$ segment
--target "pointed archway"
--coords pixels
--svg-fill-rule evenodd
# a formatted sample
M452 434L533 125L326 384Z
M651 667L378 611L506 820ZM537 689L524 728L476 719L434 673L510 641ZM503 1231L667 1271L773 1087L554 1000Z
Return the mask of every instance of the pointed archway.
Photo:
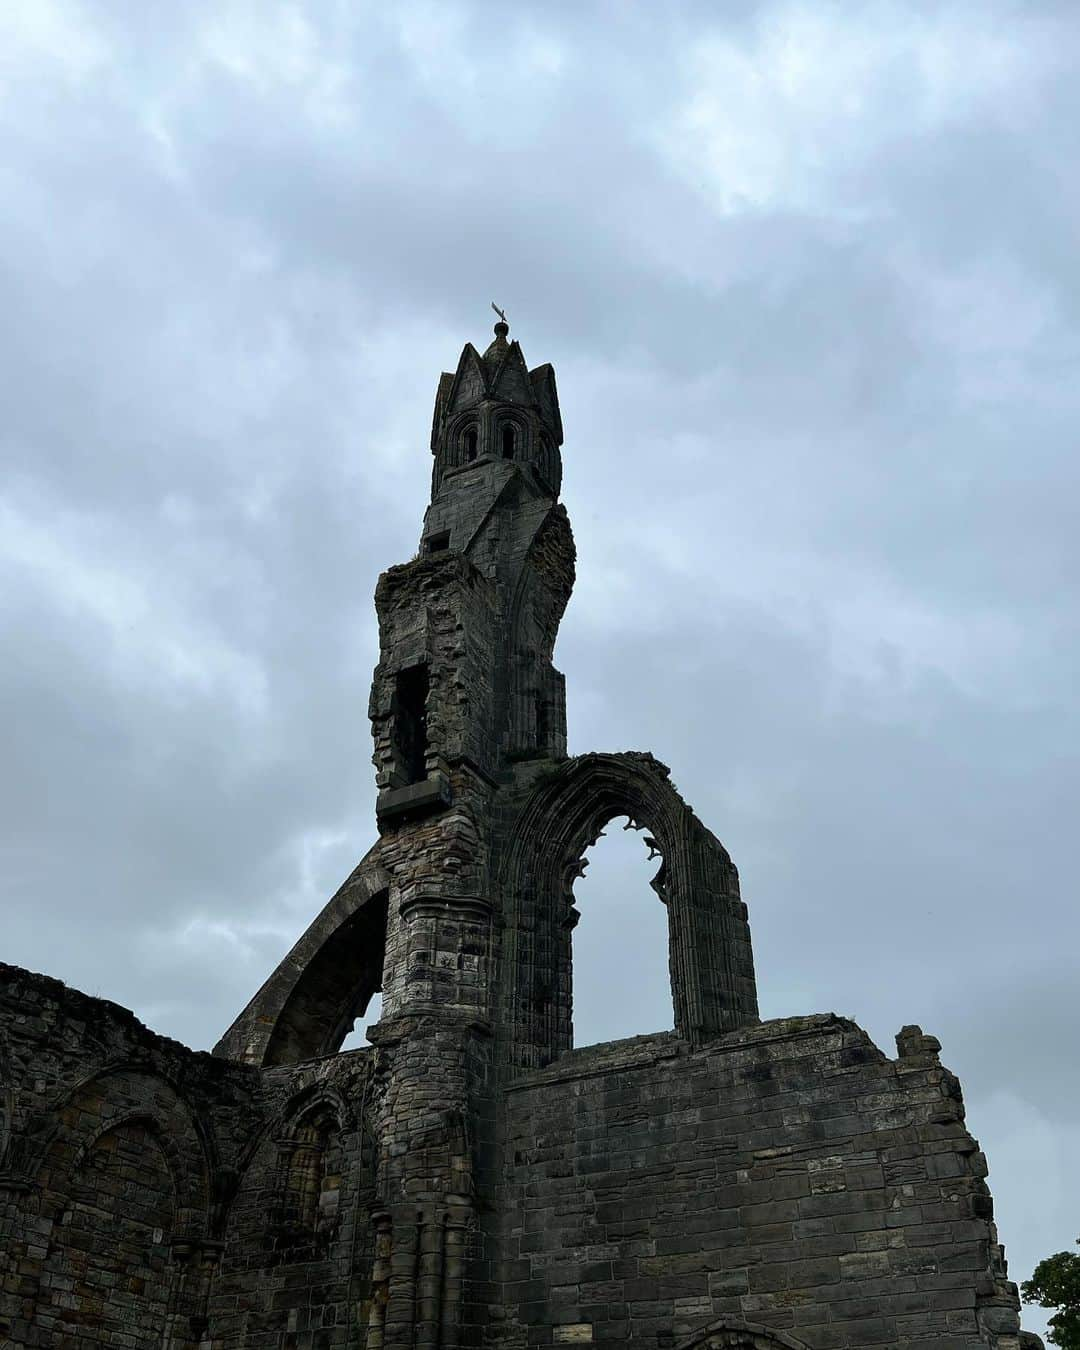
M508 975L499 1032L505 1038L503 1055L514 1067L541 1067L571 1048L571 932L576 921L572 887L586 849L610 820L621 815L646 828L664 862L653 884L667 907L670 962L676 1033L693 1043L759 1020L747 910L740 897L737 872L725 848L692 812L671 783L668 769L650 754L629 753L591 754L572 759L541 782L518 815L503 871L503 893L509 916L502 959Z

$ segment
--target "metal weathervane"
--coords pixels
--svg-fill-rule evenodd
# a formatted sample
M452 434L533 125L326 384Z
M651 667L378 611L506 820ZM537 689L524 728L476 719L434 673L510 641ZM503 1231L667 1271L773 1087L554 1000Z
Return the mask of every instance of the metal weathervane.
M508 324L508 320L506 318L505 312L492 302L491 303L491 307L498 316L502 322Z

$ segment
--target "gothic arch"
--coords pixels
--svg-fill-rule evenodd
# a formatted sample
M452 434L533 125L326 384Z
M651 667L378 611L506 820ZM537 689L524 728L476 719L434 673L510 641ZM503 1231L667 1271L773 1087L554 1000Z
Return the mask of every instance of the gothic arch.
M805 1345L790 1335L753 1323L726 1317L717 1320L679 1343L675 1350L808 1350Z
M308 1086L290 1098L282 1111L278 1136L285 1141L291 1140L305 1119L317 1112L328 1112L334 1116L338 1130L353 1129L358 1123L357 1114L342 1092L329 1084L318 1082Z
M320 1068L302 1069L292 1080L307 1080L260 1123L240 1158L221 1227L221 1259L213 1274L209 1298L209 1318L214 1346L247 1344L255 1322L264 1336L286 1340L291 1316L308 1307L311 1286L318 1284L325 1304L347 1304L352 1289L361 1297L362 1281L370 1267L371 1229L367 1214L374 1199L374 1157L367 1104L370 1060L357 1073L352 1068L332 1082L316 1077Z
M292 1094L278 1110L266 1116L250 1136L239 1154L229 1187L220 1207L221 1213L215 1232L224 1231L234 1221L232 1213L242 1189L250 1184L249 1178L258 1156L274 1149L288 1148L296 1138L298 1129L312 1114L322 1112L334 1115L337 1130L343 1133L355 1132L363 1137L362 1153L365 1145L370 1153L374 1147L372 1123L367 1104L370 1085L370 1067L358 1103L337 1087L322 1081L313 1082Z
M39 1281L31 1315L40 1344L77 1344L92 1334L94 1342L119 1343L143 1350L169 1343L170 1316L179 1290L175 1251L204 1236L203 1223L194 1223L181 1198L186 1176L177 1166L177 1150L169 1148L170 1137L153 1112L117 1110L114 1119L87 1134L69 1158L58 1137L53 1146L65 1156L42 1170L41 1216L49 1221L43 1256L35 1275ZM99 1099L86 1095L78 1110L93 1111Z
M668 907L670 958L676 1033L692 1043L757 1020L757 1006L747 914L739 895L737 871L725 849L694 815L670 782L668 769L647 753L591 754L571 759L536 788L518 817L503 871L505 901L513 916L507 931L508 1006L504 1015L511 1037L510 1062L523 1067L542 1065L571 1048L571 931L576 920L572 892L573 880L581 873L583 854L610 819L623 815L649 831L653 845L664 861L653 886Z
M324 1230L336 1224L339 1213L341 1135L352 1115L336 1091L317 1087L302 1094L287 1106L282 1130L277 1139L279 1162L279 1191L275 1205L280 1220L305 1238L316 1233L322 1215ZM326 1187L328 1160L336 1158L336 1176L327 1205Z
M145 1126L164 1156L175 1190L174 1237L196 1238L208 1235L214 1151L187 1102L164 1076L137 1064L117 1063L83 1079L60 1100L39 1127L27 1130L28 1137L40 1137L43 1143L28 1170L40 1179L47 1196L63 1199L68 1179L76 1173L105 1136L126 1125Z
M215 1048L216 1055L262 1066L283 1065L337 1052L356 1018L382 983L390 877L386 871L365 859L289 952Z

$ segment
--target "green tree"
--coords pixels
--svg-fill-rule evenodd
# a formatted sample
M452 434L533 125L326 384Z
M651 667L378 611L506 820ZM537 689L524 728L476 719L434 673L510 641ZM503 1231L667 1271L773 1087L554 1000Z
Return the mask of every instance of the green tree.
M1037 1265L1030 1280L1023 1282L1021 1289L1023 1299L1027 1302L1058 1310L1048 1321L1050 1342L1064 1350L1080 1350L1080 1254L1064 1251L1047 1257Z

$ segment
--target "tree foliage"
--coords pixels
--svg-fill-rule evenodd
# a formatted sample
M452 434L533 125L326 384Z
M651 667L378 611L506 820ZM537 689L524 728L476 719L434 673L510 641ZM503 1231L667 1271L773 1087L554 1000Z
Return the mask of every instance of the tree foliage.
M1080 1350L1080 1255L1066 1250L1047 1257L1037 1265L1030 1280L1023 1282L1021 1291L1024 1301L1059 1310L1048 1321L1050 1342L1064 1350Z

